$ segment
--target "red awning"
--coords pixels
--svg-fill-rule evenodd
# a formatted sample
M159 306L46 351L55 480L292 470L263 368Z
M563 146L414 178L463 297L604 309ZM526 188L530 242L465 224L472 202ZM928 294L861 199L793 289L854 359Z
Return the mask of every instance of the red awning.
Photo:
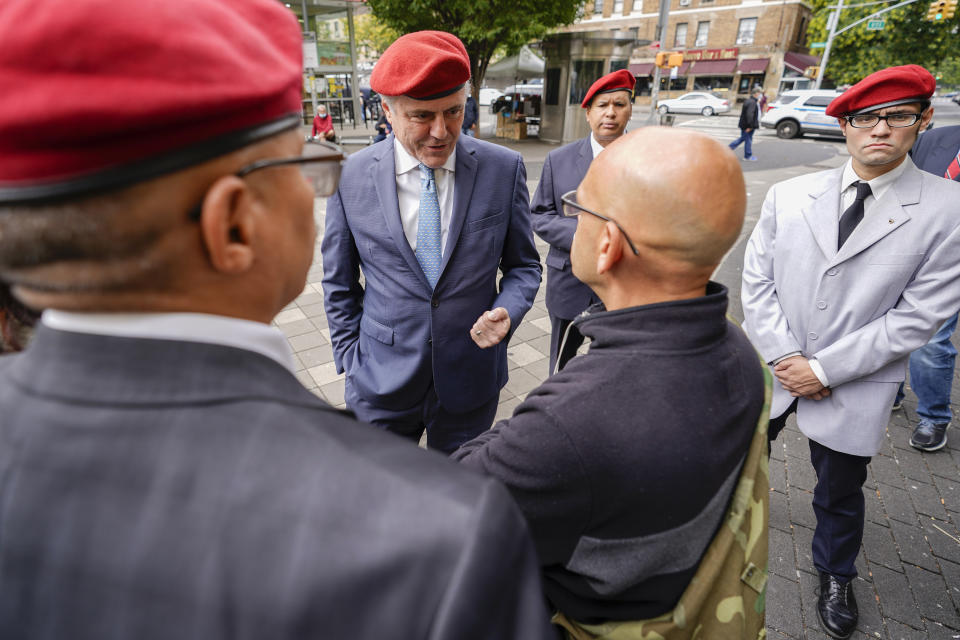
M737 60L733 59L727 60L704 60L696 61L693 66L692 71L693 75L726 75L733 74L735 68L737 64Z
M803 73L807 67L819 65L820 57L792 52L786 52L784 55L784 65L800 73Z
M769 62L769 58L762 58L758 59L741 60L739 67L740 74L762 73L764 72Z
M682 76L686 75L689 68L691 64L690 62L684 62L678 69L678 76ZM669 72L665 70L664 75L669 76Z
M655 63L652 62L648 63L638 63L629 65L629 71L635 76L645 76L652 75Z

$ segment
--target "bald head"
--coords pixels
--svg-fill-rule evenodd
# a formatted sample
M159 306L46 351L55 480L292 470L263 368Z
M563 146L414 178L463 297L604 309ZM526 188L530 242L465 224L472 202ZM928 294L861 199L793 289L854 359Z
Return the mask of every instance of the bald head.
M631 254L622 259L616 277L625 280L635 276L662 282L666 288L682 289L688 286L702 287L722 258L736 240L742 227L746 202L745 185L738 161L726 146L701 133L662 127L646 127L624 136L612 143L595 159L578 191L579 203L618 221L640 253L636 261ZM601 222L580 220L580 226Z

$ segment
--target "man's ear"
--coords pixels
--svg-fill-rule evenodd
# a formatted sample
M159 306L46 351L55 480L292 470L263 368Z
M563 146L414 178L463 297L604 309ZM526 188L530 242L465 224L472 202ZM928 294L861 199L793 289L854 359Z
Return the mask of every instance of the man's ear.
M920 125L918 128L918 132L925 131L933 116L934 108L931 104L923 113L920 121Z
M255 229L255 225L252 207L254 200L245 182L240 178L231 175L219 178L208 190L203 202L200 224L202 241L214 269L223 273L238 274L246 271L253 265L255 257L252 244Z
M598 274L605 273L614 267L623 257L623 242L622 235L616 225L612 222L606 222L601 232L598 243L597 266L596 270Z
M846 133L848 122L844 117L838 117L837 119L843 135L846 137Z
M381 100L381 107L385 115L386 119L392 126L393 124L393 116L390 108L386 100Z

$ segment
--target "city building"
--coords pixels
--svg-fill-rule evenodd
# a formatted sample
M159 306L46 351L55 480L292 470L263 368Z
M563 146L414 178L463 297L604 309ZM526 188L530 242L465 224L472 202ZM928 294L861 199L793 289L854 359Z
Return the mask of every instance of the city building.
M637 78L638 104L650 99L656 55L660 51L682 52L684 60L679 68L661 71L661 98L674 97L686 91L712 90L740 101L747 97L752 86L759 84L770 94L796 88L807 88L813 81L803 75L807 68L818 64L818 57L809 54L807 29L812 13L812 6L804 0L671 0L669 19L661 46L636 46L629 62L629 68ZM654 42L659 13L659 0L593 0L585 5L582 15L575 24L562 28L560 32L625 31L634 32L639 42Z

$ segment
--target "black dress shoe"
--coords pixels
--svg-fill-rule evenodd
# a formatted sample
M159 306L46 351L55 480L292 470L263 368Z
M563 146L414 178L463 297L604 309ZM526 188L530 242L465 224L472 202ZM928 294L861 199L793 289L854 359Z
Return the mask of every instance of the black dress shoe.
M858 610L851 581L844 582L828 573L820 572L820 592L817 605L818 617L821 625L828 635L839 640L844 640L850 637L856 627L858 619Z

